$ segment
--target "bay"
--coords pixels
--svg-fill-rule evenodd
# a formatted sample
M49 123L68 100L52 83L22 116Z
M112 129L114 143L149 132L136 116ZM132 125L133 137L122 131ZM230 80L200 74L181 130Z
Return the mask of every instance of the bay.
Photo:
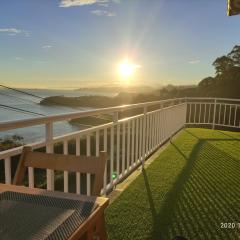
M51 106L39 105L40 99L35 97L2 88L0 88L0 104L29 111L48 116L67 113L73 112L90 110L90 108L74 107L68 107L53 105ZM4 138L9 137L15 134L24 137L24 143L29 143L39 141L45 138L45 125L40 125L38 126L30 127L5 131L0 132L0 138ZM104 95L111 96L115 94L103 93L99 93L71 90L59 90L37 89L20 89L27 92L41 97L58 96L63 96L74 97L90 95ZM41 116L23 113L0 106L0 122L13 121L23 119L35 118ZM53 133L55 137L56 136L64 134L83 129L83 127L71 125L66 121L54 123L54 129Z

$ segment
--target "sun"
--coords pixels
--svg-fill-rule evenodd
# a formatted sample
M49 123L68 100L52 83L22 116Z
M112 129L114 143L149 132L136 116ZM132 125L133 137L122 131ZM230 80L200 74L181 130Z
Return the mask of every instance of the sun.
M128 78L130 77L135 73L136 69L140 67L140 66L133 63L130 60L126 59L124 60L118 65L118 69L119 75L123 78Z

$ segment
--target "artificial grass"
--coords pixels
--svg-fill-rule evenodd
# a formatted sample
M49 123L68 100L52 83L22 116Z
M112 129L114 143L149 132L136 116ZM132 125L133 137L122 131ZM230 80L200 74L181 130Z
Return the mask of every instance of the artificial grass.
M179 235L191 240L196 239L212 240L225 239L239 239L240 231L240 133L203 129L191 129L182 130L172 142L148 168L109 206L106 212L106 218L108 235L110 240L116 240L127 239L131 240L146 239L170 240ZM234 229L227 229L221 228L221 223L233 223L237 223Z

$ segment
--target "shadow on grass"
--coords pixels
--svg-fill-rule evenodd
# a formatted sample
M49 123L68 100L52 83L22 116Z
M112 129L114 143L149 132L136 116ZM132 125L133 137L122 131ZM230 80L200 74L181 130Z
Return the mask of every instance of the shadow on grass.
M221 221L232 219L236 221L239 214L239 205L236 200L240 197L238 191L240 170L239 161L220 149L209 143L208 141L238 141L239 139L200 138L188 131L186 131L198 140L188 158L175 142L170 143L175 149L185 160L186 164L177 178L174 185L167 194L159 212L156 209L146 171L143 169L143 175L154 225L151 239L163 240L168 239L173 239L178 235L191 239L226 239L234 239L237 237L236 232L219 229ZM225 182L220 180L226 178Z

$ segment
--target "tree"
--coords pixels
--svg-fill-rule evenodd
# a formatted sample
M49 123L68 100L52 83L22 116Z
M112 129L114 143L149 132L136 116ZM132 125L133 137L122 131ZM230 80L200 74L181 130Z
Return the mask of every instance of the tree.
M210 86L214 84L214 78L212 77L209 77L205 78L199 82L198 86L201 88L204 88Z
M232 51L226 56L232 60L234 66L236 67L240 67L240 45L236 45L232 50Z
M223 73L229 69L234 66L233 60L229 57L225 56L223 56L218 58L213 62L213 66L214 66L216 70L216 74L218 75Z

